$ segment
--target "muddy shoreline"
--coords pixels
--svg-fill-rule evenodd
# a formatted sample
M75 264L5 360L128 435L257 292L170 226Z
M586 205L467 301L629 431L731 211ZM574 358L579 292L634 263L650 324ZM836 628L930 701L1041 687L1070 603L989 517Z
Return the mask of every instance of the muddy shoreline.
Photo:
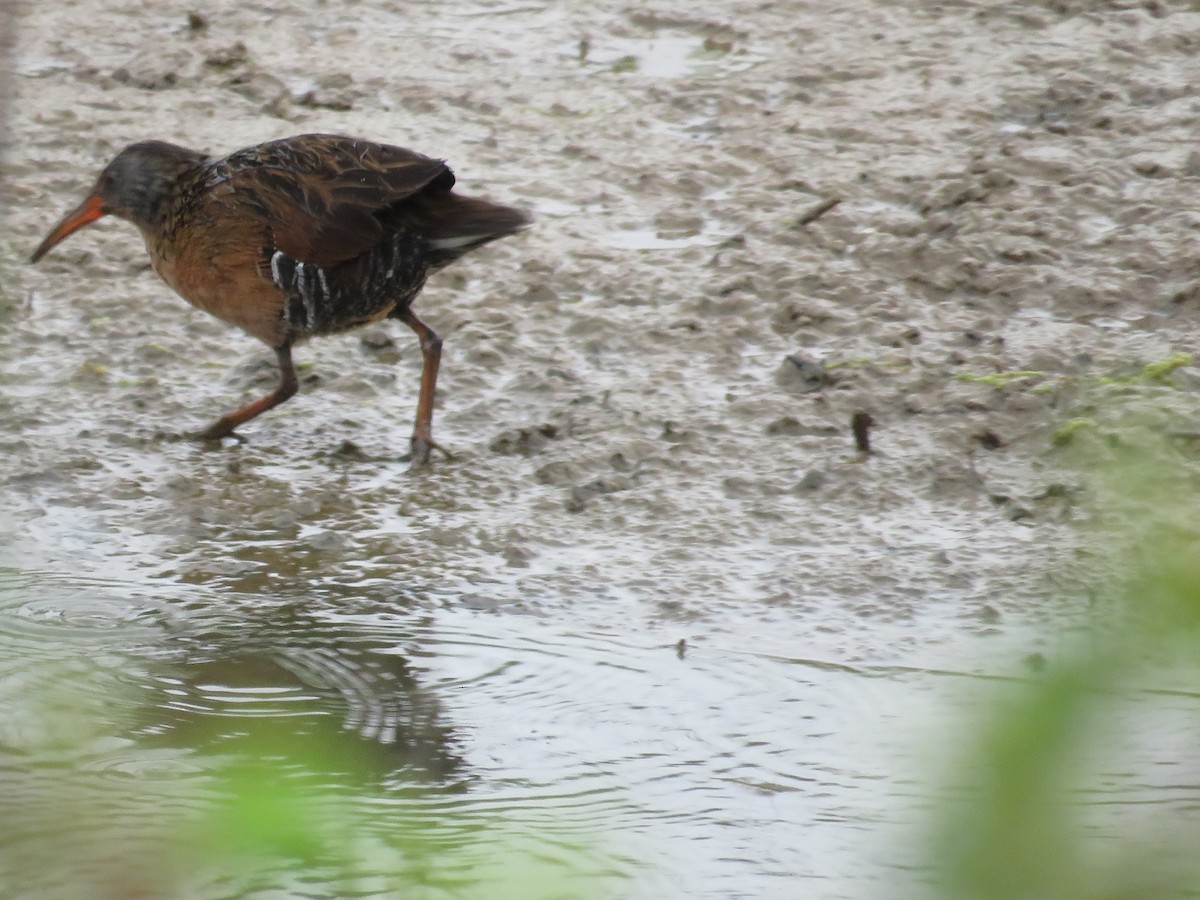
M1060 439L1062 428L1089 421L1079 440L1104 440L1141 415L1189 430L1198 378L1182 356L1193 346L1196 152L1191 50L1200 26L1196 13L1111 3L1103 12L1031 3L1001 13L974 3L927 14L921 5L855 3L778 9L729 4L700 19L666 4L649 12L466 3L401 16L383 4L359 3L351 17L249 4L199 17L184 3L135 14L131 7L98 7L84 24L73 10L22 5L6 188L12 200L3 250L10 286L3 340L10 555L32 566L160 575L243 588L266 582L302 547L325 579L351 584L367 570L459 592L483 606L532 608L549 615L600 597L638 622L688 621L761 610L843 634L874 618L937 622L928 632L986 631L1008 616L1038 615L1029 598L1060 594L1090 510L1086 476ZM264 348L182 304L150 273L139 239L118 221L91 227L34 269L22 260L113 152L130 140L155 136L221 151L277 135L332 130L404 143L450 160L464 189L531 208L540 219L533 232L484 250L432 281L416 307L447 339L437 428L456 458L415 479L399 461L410 425L420 357L408 334L376 329L300 348L302 394L248 429L246 444L209 449L161 441L262 390L273 379ZM114 567L107 540L79 551L33 529L63 507L146 548ZM871 458L855 453L848 423L859 410L874 417ZM275 535L268 549L229 541L247 533ZM893 652L843 636L852 655Z

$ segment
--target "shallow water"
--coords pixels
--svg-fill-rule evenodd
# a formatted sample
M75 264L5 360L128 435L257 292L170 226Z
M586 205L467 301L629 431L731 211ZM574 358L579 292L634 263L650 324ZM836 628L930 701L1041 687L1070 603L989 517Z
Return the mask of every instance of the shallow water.
M0 575L0 767L6 835L0 850L0 871L9 897L128 896L132 884L157 895L200 897L482 896L763 897L870 897L910 883L929 809L948 787L933 771L969 704L996 693L961 669L847 663L779 654L781 621L726 622L693 641L669 640L687 627L633 631L581 607L569 624L546 617L374 598L370 589L330 597L322 588L262 594L5 570ZM245 758L344 811L340 827L354 836L352 863L276 859L272 870L210 871L197 862L144 871L145 855L173 859L197 812L223 803L222 760ZM1172 769L1191 730L1179 726L1198 711L1195 693L1168 693L1125 713L1157 735L1152 747L1131 740L1121 763L1110 761L1086 800L1098 834L1122 837L1111 809L1187 809L1195 791Z
M202 803L214 755L253 751L256 730L285 736L282 747L318 742L336 759L360 759L346 774L313 772L285 755L272 762L279 771L294 768L335 794L349 792L373 811L364 836L386 842L393 816L420 817L431 839L475 821L500 821L543 841L562 840L564 870L576 874L581 865L609 886L597 896L787 896L811 879L825 896L852 896L887 873L884 861L863 852L885 823L911 814L904 780L894 781L896 752L908 737L905 720L939 676L917 672L888 674L764 653L735 633L683 646L594 621L566 625L541 618L455 609L405 609L365 597L322 599L319 593L288 600L9 571L0 594L0 700L7 712L2 743L12 786L6 804L32 836L68 802L84 819L158 796L155 788ZM131 852L148 839L137 820L105 836ZM457 848L432 863L469 876L471 855ZM15 867L11 843L0 854L15 892L33 874ZM337 886L321 886L320 871L298 872L315 896L337 896ZM170 807L155 814L170 824ZM64 765L78 774L64 783Z

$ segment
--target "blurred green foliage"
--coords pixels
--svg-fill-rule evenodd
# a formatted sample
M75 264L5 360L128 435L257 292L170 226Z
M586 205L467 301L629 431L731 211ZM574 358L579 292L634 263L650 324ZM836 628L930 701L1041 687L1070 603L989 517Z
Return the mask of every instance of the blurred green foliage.
M1086 619L1050 639L1060 648L1041 673L1018 685L978 687L977 720L954 723L954 764L946 799L935 806L930 877L932 895L955 900L1136 900L1200 896L1200 814L1196 810L1200 741L1187 745L1179 758L1146 760L1146 746L1170 754L1179 732L1200 737L1200 722L1189 718L1200 710L1200 498L1192 449L1173 443L1149 423L1135 424L1118 435L1090 422L1098 436L1070 447L1096 501L1087 538L1093 570L1092 603ZM1179 782L1160 783L1163 771ZM1128 752L1130 743L1141 742L1142 751Z

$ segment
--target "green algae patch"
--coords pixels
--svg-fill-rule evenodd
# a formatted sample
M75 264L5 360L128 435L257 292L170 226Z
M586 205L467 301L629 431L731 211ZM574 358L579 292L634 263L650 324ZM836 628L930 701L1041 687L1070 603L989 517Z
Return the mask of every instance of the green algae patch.
M1018 370L980 375L972 373L964 373L954 376L955 380L983 384L997 388L1002 388L1012 383L1029 380L1040 380L1047 377L1047 373L1039 371L1025 370Z
M1089 418L1073 418L1063 425L1056 429L1052 437L1052 444L1057 447L1066 446L1074 440L1076 434L1087 429L1092 429L1096 428L1096 422Z
M1168 377L1175 369L1192 364L1193 356L1189 353L1179 352L1170 355L1164 360L1147 364L1143 367L1141 376L1144 380L1155 381L1170 385L1174 384Z
M1111 385L1127 385L1151 382L1173 387L1174 383L1169 377L1172 372L1178 368L1193 364L1193 354L1182 352L1172 354L1164 359L1146 364L1136 373L1120 376L1101 376L1097 379L1100 384Z

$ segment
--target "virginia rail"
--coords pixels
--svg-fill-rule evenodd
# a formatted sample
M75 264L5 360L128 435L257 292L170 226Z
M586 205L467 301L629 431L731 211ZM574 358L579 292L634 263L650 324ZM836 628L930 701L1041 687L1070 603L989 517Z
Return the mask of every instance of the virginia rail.
M411 446L413 465L426 465L433 447L432 416L442 339L410 309L428 275L476 247L526 228L532 220L521 210L453 193L454 175L444 162L401 148L336 135L308 134L252 146L220 159L170 143L150 141L129 145L103 170L87 198L52 230L31 257L35 263L69 234L109 213L132 222L142 232L153 267L163 280L189 302L265 342L277 355L281 378L276 390L222 417L194 437L205 439L228 437L240 425L293 396L299 388L290 348L309 336L341 332L386 317L401 320L418 335L423 356L421 386Z

